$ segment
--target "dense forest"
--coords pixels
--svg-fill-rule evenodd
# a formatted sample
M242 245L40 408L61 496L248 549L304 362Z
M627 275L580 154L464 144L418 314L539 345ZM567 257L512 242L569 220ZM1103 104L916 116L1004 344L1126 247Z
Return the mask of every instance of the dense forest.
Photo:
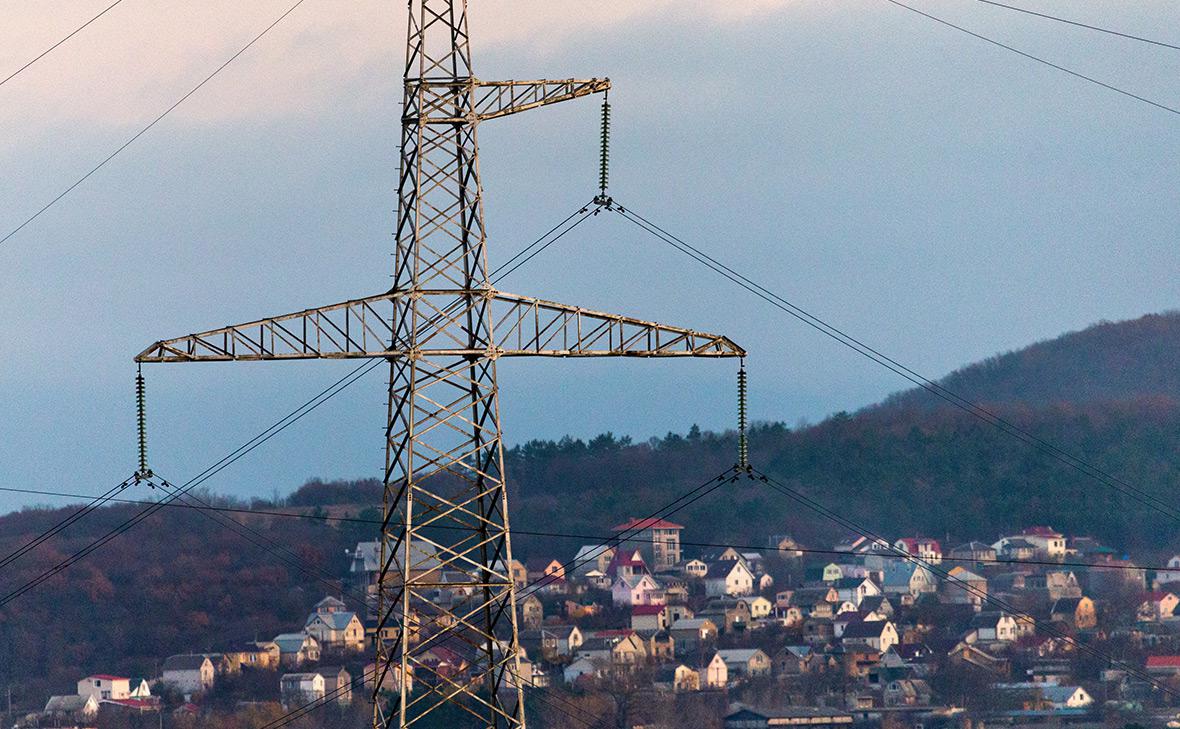
M816 425L794 429L775 423L757 425L750 434L753 464L867 528L892 536L908 533L992 541L1003 530L1044 523L1152 557L1180 547L1176 520L1116 491L1043 450L919 392L906 392L859 412L837 414ZM68 689L79 674L95 671L154 676L163 657L173 653L210 650L300 627L309 607L329 589L319 579L289 567L198 511L176 508L165 510L46 583L0 606L0 685L12 681L35 695ZM942 382L1040 440L1050 443L1169 505L1179 501L1180 405L1180 314L1098 326L962 369ZM610 527L630 516L645 516L734 464L737 438L693 429L638 443L608 433L589 440L532 441L507 451L515 553L522 557L552 555L567 560L588 537L566 538L551 533L608 536ZM314 482L276 503L259 501L251 505L360 519L328 522L250 514L233 515L324 573L342 576L348 571L345 550L372 536L382 486L376 482ZM761 544L771 534L787 533L822 547L846 533L754 480L740 479L675 513L689 541ZM137 512L140 506L123 504L105 507L2 571L0 595L4 595ZM69 509L36 508L0 517L0 556L8 554L70 513Z

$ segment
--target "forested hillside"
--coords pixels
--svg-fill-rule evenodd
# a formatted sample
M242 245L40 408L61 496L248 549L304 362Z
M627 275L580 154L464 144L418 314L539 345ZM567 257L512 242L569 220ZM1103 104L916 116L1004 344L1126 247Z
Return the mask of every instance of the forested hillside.
M921 394L903 393L878 406L794 431L781 424L761 424L750 434L753 464L873 530L992 540L1003 530L1041 523L1144 553L1180 549L1179 522L1120 494L1048 455L956 409L935 406ZM176 652L203 651L300 627L307 611L329 588L192 509L166 509L72 568L0 607L0 683L14 679L42 693L67 689L79 674L92 671L154 676L163 657ZM1175 354L1180 344L1180 315L1169 314L1118 324L1104 324L964 369L947 378L946 385L977 398L1014 424L1180 509L1180 377ZM631 516L645 516L735 463L734 435L693 430L638 444L606 434L591 440L532 441L507 451L515 553L522 557L549 555L568 560L588 537L533 536L533 532L609 536L609 527ZM769 534L789 533L824 548L844 532L754 481L741 480L698 500L671 518L686 525L685 540L761 544ZM348 569L344 550L376 535L372 524L235 514L235 518L291 550L314 569L342 578ZM125 504L102 509L0 573L0 598L141 509ZM367 482L309 483L278 504L259 502L256 506L373 519L380 500L380 483ZM71 512L63 509L32 509L0 517L0 555L6 555Z

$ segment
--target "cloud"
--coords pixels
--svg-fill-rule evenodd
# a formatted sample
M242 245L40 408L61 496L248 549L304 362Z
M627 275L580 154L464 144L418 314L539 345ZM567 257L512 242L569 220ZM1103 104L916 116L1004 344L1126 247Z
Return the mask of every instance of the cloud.
M180 98L288 8L290 0L263 0L247 3L225 0L190 3L144 0L118 6L0 89L0 125L10 146L29 142L42 133L57 133L79 123L134 127L146 122ZM183 106L181 117L189 123L210 124L238 120L263 120L319 112L327 105L371 109L374 96L395 97L404 55L405 22L403 5L382 0L308 0ZM497 50L544 55L556 52L573 37L585 38L637 23L654 24L694 17L703 24L744 22L788 4L789 0L749 0L721 3L705 0L674 3L670 0L586 2L567 0L540 3L517 0L490 0L474 3L469 15L477 59ZM107 0L31 2L20 13L9 13L0 36L0 77L14 70L106 7ZM374 79L387 79L386 85L374 87Z

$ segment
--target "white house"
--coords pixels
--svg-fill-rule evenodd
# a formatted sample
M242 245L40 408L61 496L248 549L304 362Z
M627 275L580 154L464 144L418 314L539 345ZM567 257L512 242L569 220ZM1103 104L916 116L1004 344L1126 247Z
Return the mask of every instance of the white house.
M659 585L650 575L644 574L630 575L621 575L616 579L612 588L612 599L615 606L656 605L664 603L664 594Z
M43 711L45 715L56 719L81 720L93 720L97 715L99 707L99 701L92 695L59 695L50 697Z
M360 651L364 649L365 643L364 625L355 613L347 611L322 612L318 611L309 615L303 631L317 640L321 646L343 650Z
M698 673L700 677L700 683L703 688L723 688L727 685L729 675L728 666L720 654L715 652L711 658L698 667Z
M1002 612L985 612L979 614L972 620L971 627L975 631L977 640L981 642L1001 641L1008 642L1016 640L1018 629L1016 621L1012 616Z
M584 677L588 676L592 678L600 677L603 674L605 663L592 660L588 658L581 658L571 663L563 669L563 679L565 683L571 684Z
M750 569L740 560L728 560L711 563L705 578L706 595L711 597L726 596L741 596L753 594L754 576Z
M185 694L201 693L213 686L215 669L208 657L198 654L173 655L166 659L163 665L162 676L162 682L171 685L177 690Z
M850 623L844 628L842 639L845 644L852 643L866 645L874 650L884 653L899 642L899 637L895 625L890 621L855 622Z
M1050 559L1055 559L1066 556L1066 539L1062 534L1047 526L1033 526L1023 530L1020 536L1033 545L1040 556Z
M1081 686L1068 686L1046 685L1041 688L1042 699L1052 704L1054 709L1074 709L1088 707L1093 704L1093 698Z
M281 696L284 707L300 706L324 699L325 695L325 679L320 673L291 673L282 675L280 680Z
M708 563L696 558L685 561L681 566L681 571L686 577L695 578L704 578L708 571Z
M96 701L109 700L120 700L130 698L131 694L130 678L101 674L95 674L79 680L77 684L77 696L92 696Z

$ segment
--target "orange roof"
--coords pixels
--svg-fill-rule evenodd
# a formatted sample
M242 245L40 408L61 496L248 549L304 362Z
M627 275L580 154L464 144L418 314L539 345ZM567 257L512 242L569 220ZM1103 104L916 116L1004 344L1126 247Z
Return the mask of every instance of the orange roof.
M642 530L655 528L662 529L683 529L684 526L669 521L654 517L650 517L642 520L632 517L625 523L613 527L612 531Z

